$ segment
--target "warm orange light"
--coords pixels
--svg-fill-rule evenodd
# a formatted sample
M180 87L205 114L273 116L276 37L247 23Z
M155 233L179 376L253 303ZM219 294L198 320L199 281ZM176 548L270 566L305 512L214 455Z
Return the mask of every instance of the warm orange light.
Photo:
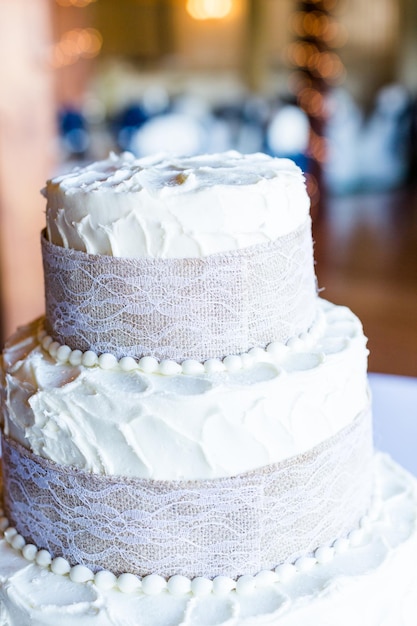
M64 7L74 7L83 8L87 6L91 3L98 1L96 0L56 0L57 4Z
M346 43L348 39L348 33L347 29L340 24L332 21L330 21L326 29L323 33L322 37L325 42L333 47L343 47Z
M81 58L92 58L98 55L102 46L102 37L99 31L93 28L87 28L83 29L75 29L65 32L60 41L55 44L52 51L51 60L52 67L58 68L73 64Z
M287 49L287 53L289 61L295 65L299 67L303 67L308 65L308 60L318 51L315 45L311 43L302 41L290 43Z
M319 203L320 197L320 188L316 177L311 173L305 173L307 191L309 196L311 200L311 203L313 207Z
M312 81L310 77L304 72L299 70L295 70L289 75L287 83L289 91L293 94L297 95L304 89L312 86Z
M312 131L310 131L310 137L309 152L312 158L321 163L325 163L328 150L327 142L325 138L318 135Z
M344 74L345 70L344 66L339 57L335 54L331 52L326 52L319 55L317 62L316 69L317 73L323 78L328 81L337 80L342 78Z
M300 11L295 11L290 18L290 25L293 31L299 36L304 36L305 34L303 24L304 13Z
M232 9L232 0L187 0L187 11L193 18L198 20L217 19L221 19L227 17L230 13Z
M325 103L323 97L318 90L310 87L306 87L298 93L298 100L301 107L307 114L313 117L323 117L325 110Z

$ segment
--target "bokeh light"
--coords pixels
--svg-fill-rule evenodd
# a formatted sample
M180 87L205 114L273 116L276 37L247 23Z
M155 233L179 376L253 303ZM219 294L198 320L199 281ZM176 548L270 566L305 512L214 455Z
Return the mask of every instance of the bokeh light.
M227 17L231 13L232 7L232 0L187 0L187 10L191 17L197 20L220 19Z
M76 28L64 33L59 41L52 46L51 57L51 65L56 68L71 65L82 58L93 58L99 54L102 46L102 38L101 34L97 29L91 28Z
M98 0L56 0L57 4L63 7L72 7L83 8L87 6L92 3L96 2Z

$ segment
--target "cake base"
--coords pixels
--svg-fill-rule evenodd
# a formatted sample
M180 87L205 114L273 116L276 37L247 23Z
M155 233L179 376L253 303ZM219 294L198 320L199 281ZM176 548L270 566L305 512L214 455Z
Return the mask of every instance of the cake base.
M387 456L379 453L375 457L376 484L381 494L381 508L378 517L364 528L354 548L351 541L345 552L339 553L327 563L316 564L307 571L298 571L286 582L274 583L243 592L232 591L223 595L212 594L202 597L187 595L175 596L165 591L155 596L146 596L140 591L128 594L112 589L104 591L92 583L74 583L66 576L55 575L50 571L27 561L2 538L0 542L0 626L149 626L352 626L415 626L417 611L417 481Z

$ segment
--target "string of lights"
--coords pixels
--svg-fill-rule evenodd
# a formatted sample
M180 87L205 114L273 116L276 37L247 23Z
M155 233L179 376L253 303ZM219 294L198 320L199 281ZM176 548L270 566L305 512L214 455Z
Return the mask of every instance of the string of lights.
M320 200L320 191L322 180L322 166L326 159L327 151L325 128L327 113L327 94L332 87L344 81L346 70L336 50L346 42L346 33L332 14L337 2L333 0L305 0L298 3L298 8L294 13L291 20L291 28L295 38L288 46L286 53L288 62L293 69L289 77L289 88L296 98L299 106L309 117L310 129L308 156L311 164L307 176L307 184L312 197L313 211L317 208Z
M96 57L101 51L103 41L101 33L97 29L88 27L86 28L74 28L67 31L62 34L57 42L52 45L50 55L50 64L54 69L58 69L72 65L82 59L90 59ZM64 8L84 8L98 0L55 0L57 5Z

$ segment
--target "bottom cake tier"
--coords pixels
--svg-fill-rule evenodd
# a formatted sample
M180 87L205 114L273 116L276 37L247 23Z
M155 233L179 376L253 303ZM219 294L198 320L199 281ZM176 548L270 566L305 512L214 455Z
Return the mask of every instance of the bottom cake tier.
M190 588L181 580L172 580L161 588L160 582L148 580L147 585L129 578L111 579L99 576L88 582L74 582L69 575L54 574L46 562L44 567L24 557L19 546L13 548L13 533L7 532L0 539L0 626L149 626L352 626L415 626L417 611L417 481L387 456L377 452L374 459L375 484L377 503L358 529L345 538L339 538L334 545L324 546L311 557L300 559L295 565L285 564L275 571L242 577L231 590L229 580L221 577L214 581L193 581Z

